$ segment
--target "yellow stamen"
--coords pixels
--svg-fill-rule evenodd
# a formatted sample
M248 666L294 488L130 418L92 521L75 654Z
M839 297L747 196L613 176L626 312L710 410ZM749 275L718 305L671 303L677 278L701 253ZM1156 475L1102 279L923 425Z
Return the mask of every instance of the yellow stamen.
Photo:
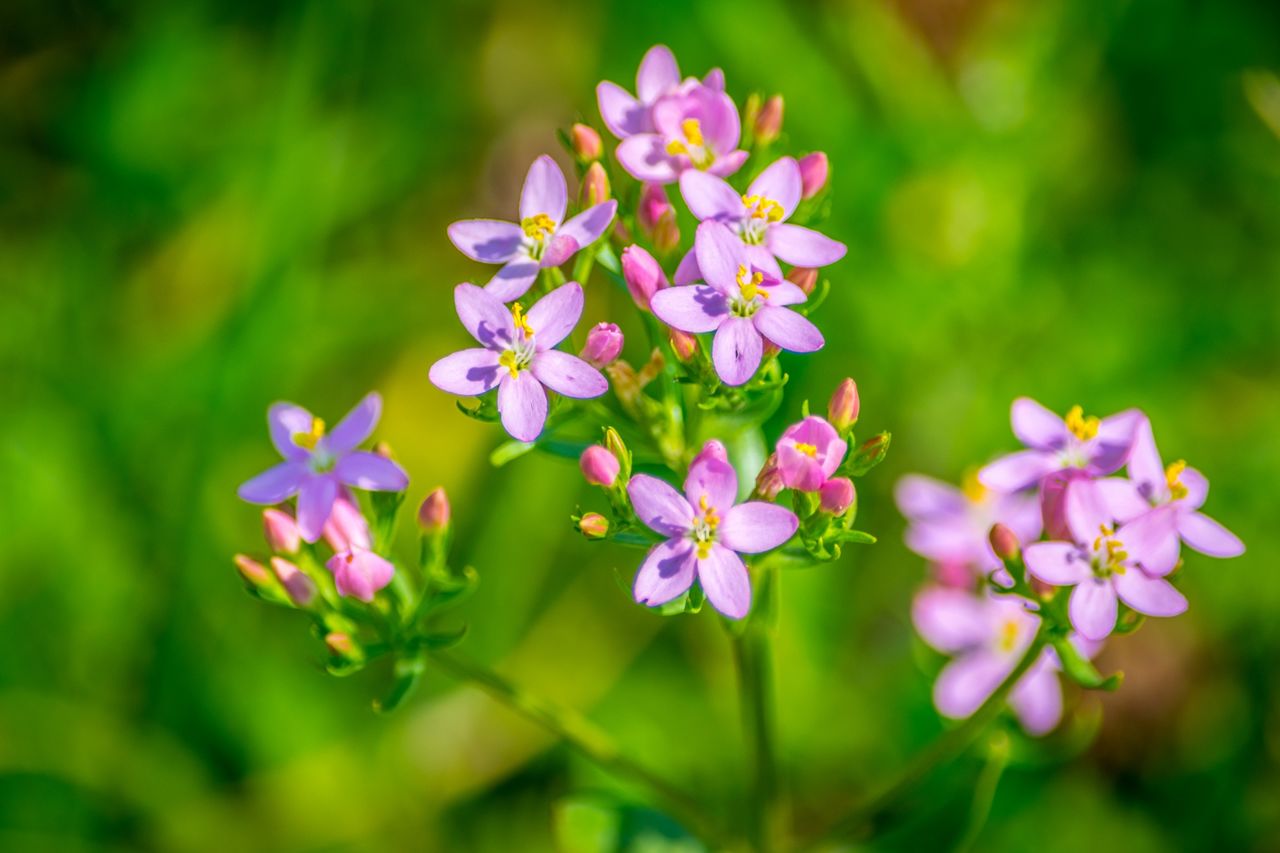
M815 445L804 443L796 443L794 446L797 451L812 458L816 458L817 449Z
M715 154L707 145L700 126L700 121L695 118L688 118L680 122L684 140L674 139L668 142L666 149L667 153L673 155L687 155L695 167L701 170L707 169L715 160Z
M707 526L713 530L717 528L720 520L717 512L715 508L710 506L706 495L704 494L700 499L700 507L703 513Z
M1065 420L1067 428L1081 441L1088 441L1097 435L1100 422L1096 416L1084 417L1082 406L1076 405L1071 408L1067 414Z
M1104 568L1122 574L1124 573L1124 564L1130 556L1123 549L1123 545L1119 540L1114 538L1114 530L1103 523L1100 527L1100 536L1095 539L1093 545L1094 551L1105 550L1104 561Z
M743 195L742 200L749 209L751 218L758 219L763 219L770 222L780 222L785 215L785 211L779 203L762 195Z
M500 355L499 360L500 365L507 368L512 378L518 377L519 369L515 352L511 350L506 350Z
M704 146L704 140L700 126L700 121L695 118L686 118L681 123L682 132L690 144L696 146Z
M312 422L310 430L306 432L293 433L292 439L296 445L309 450L314 450L320 440L325 434L325 423L322 419L315 417Z
M555 228L555 222L547 213L539 213L531 217L527 217L521 220L521 227L527 236L538 241L544 240Z
M1184 460L1178 460L1167 467L1165 474L1167 484L1171 494L1172 499L1177 500L1184 498L1188 495L1188 488L1180 481L1180 477L1188 465Z
M748 277L748 272L745 266L740 265L737 274L737 281L743 299L749 302L757 296L768 300L769 295L766 290L761 289L763 274L759 272L755 272Z
M1002 624L999 642L999 647L1004 652L1011 652L1015 647L1019 631L1017 622L1013 620L1007 620Z
M529 324L528 320L521 303L517 302L512 305L511 309L513 324L517 330L522 330L527 338L533 337L534 331Z
M972 502L977 503L982 501L986 494L986 489L979 480L976 469L970 469L966 474L962 481L961 488L963 494Z

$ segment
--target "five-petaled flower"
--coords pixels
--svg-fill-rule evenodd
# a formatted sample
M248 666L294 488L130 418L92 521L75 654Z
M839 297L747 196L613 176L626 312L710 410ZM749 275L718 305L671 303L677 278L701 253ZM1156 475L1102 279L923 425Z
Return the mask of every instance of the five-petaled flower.
M520 223L483 219L465 220L453 223L448 229L449 238L460 251L475 261L504 265L485 287L489 292L504 303L522 297L534 282L540 269L560 266L579 250L595 242L607 229L613 220L617 205L616 200L608 200L592 206L565 222L567 189L564 176L558 165L546 154L535 159L528 172L520 199Z
M676 60L670 49L664 45L655 45L646 52L637 71L635 97L612 81L603 81L597 85L598 106L606 127L619 139L655 131L651 111L659 98L698 86L698 81L692 77L682 81ZM718 68L710 71L700 84L717 91L724 91L724 73Z
M781 436L776 446L777 468L784 484L789 488L801 491L817 491L831 478L844 459L848 446L847 442L841 439L834 427L821 417L811 415L788 427Z
M667 288L652 295L650 303L653 313L670 326L689 333L716 332L711 355L718 374L725 383L736 386L748 382L761 363L765 339L784 350L805 353L817 351L825 344L822 334L807 318L786 307L806 301L806 294L791 282L769 277L752 264L740 239L722 223L711 221L700 224L694 245L706 284Z
M534 441L542 431L549 406L544 386L569 398L597 398L608 390L608 382L598 370L579 357L554 349L570 334L580 318L584 303L583 291L577 282L567 282L542 298L526 312L518 302L509 309L489 291L465 282L455 289L455 305L461 323L482 346L456 352L433 363L429 375L431 382L448 393L474 397L498 387L497 404L505 430L520 441Z
M682 495L661 479L643 474L634 475L626 487L637 516L647 527L668 538L652 549L638 571L633 588L636 602L654 607L673 600L688 590L696 577L712 606L722 614L740 620L750 610L751 590L748 571L738 554L766 552L787 542L798 528L798 518L790 511L773 503L755 501L737 504L738 482L734 468L713 448L707 448L691 463Z
M326 566L333 575L336 589L340 595L354 597L366 602L372 601L376 593L391 582L395 571L393 564L373 551L358 545L354 545L348 550L336 553L327 561Z
M325 422L301 407L288 403L275 403L268 411L268 422L271 439L284 461L241 485L237 493L243 500L257 504L277 504L297 494L297 523L303 538L310 543L319 539L343 485L367 490L400 491L408 485L408 477L396 463L377 454L356 449L373 431L381 412L381 397L376 393L370 393L330 431L326 432Z

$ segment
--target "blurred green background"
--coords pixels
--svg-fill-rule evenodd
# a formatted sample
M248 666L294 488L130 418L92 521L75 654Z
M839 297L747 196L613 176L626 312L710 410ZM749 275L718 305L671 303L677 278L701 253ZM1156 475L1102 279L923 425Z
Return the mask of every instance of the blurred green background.
M1006 415L1016 394L1105 414L1134 404L1149 411L1166 459L1187 458L1214 482L1207 510L1241 534L1250 552L1231 562L1191 559L1184 579L1192 610L1113 643L1104 662L1128 675L1115 696L1068 696L1073 722L1044 744L1017 748L978 850L1280 850L1280 542L1274 531L1280 440L1280 83L1280 7L1273 3L994 1L461 3L48 2L6 2L0 16L0 390L0 850L551 850L554 825L591 815L571 794L628 802L629 791L476 694L437 676L395 716L369 711L386 673L330 679L303 618L248 599L228 557L261 548L258 512L234 499L236 485L272 461L263 415L272 399L296 400L332 420L373 387L386 395L382 429L412 475L411 502L443 483L454 499L458 552L482 572L464 650L606 724L629 750L726 809L747 785L727 640L712 616L664 620L631 604L613 575L630 576L639 554L582 543L566 520L574 507L599 508L569 462L533 455L497 472L486 463L499 431L468 421L425 379L429 362L465 342L450 306L451 285L489 272L453 251L443 229L454 218L511 213L526 164L577 116L599 125L592 87L602 77L630 85L642 51L659 40L673 47L686 74L722 65L732 94L783 92L790 150L830 152L835 192L827 230L850 245L820 319L830 343L820 356L790 359L792 414L851 374L861 385L865 430L894 430L890 460L861 483L861 526L882 536L834 566L785 576L778 656L782 752L801 827L832 817L943 729L928 699L936 660L912 638L907 607L925 567L902 546L891 484L909 470L951 478L1013 446ZM929 782L908 825L880 841L880 849L943 849L963 828L979 760L968 758ZM592 321L628 310L611 286L598 280L587 297Z

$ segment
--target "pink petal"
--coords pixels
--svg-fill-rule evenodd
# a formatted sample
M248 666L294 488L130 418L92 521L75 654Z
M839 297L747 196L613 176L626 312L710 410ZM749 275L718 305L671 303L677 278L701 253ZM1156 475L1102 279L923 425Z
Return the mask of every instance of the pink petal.
M794 513L782 506L760 501L753 501L734 506L725 513L719 531L720 540L731 550L741 553L760 553L781 546L794 535L798 527L798 520Z
M1167 575L1176 568L1180 553L1180 538L1178 532L1178 510L1170 505L1152 509L1120 527L1116 532L1116 538L1121 541L1131 561L1139 563L1147 573L1158 576Z
M294 404L281 402L273 404L269 409L267 418L271 441L283 458L292 461L303 461L310 457L309 451L295 443L294 436L299 433L306 434L312 430L314 418L310 412Z
M702 276L697 263L696 249L691 248L681 259L671 281L677 286L689 284L701 280Z
M1091 578L1076 586L1071 595L1068 606L1070 621L1079 633L1089 640L1100 641L1107 638L1114 629L1117 613L1117 601L1116 592L1110 581L1096 578Z
M1138 429L1148 419L1140 410L1131 409L1102 419L1099 426L1096 438L1089 442L1090 456L1089 472L1095 476L1113 473L1126 463L1133 445Z
M781 348L790 352L807 353L816 351L824 347L825 341L820 331L811 321L794 311L781 307L766 305L758 310L752 317L755 327L764 337Z
M300 486L297 501L297 518L298 526L304 540L310 543L318 541L338 494L338 484L332 476L323 475L309 477Z
M653 129L648 108L620 86L612 82L604 81L597 85L597 98L600 114L606 126L615 137L622 139L641 133L651 133Z
M1188 603L1185 597L1171 584L1163 578L1152 578L1135 568L1113 576L1115 590L1123 602L1137 612L1156 617L1169 617L1178 615L1186 611Z
M751 588L747 570L738 554L719 544L712 544L707 557L697 559L697 574L707 599L715 609L724 615L734 619L741 619L747 615L751 602Z
M726 177L738 171L748 158L749 152L739 149L719 156L707 171L711 174L720 177Z
M526 315L528 324L533 331L533 342L539 351L550 350L570 335L580 319L584 304L583 290L577 282L569 282L558 287L534 303Z
M1070 434L1062 418L1036 401L1026 397L1020 397L1013 402L1011 412L1011 421L1014 434L1025 445L1031 448L1043 450L1059 449L1067 443Z
M557 233L549 240L539 265L543 269L561 266L583 246L573 237L563 233Z
M591 245L603 235L613 221L617 207L617 200L610 199L591 207L568 220L557 232L557 236L565 235L572 238L580 248Z
M899 479L894 489L894 495L898 508L909 520L930 519L941 517L961 518L967 514L969 502L962 492L952 485L924 475L909 474Z
M1245 550L1244 544L1238 537L1212 518L1198 512L1185 512L1179 515L1178 529L1182 538L1191 548L1210 556L1227 558L1242 555Z
M1187 490L1187 495L1178 501L1179 508L1197 510L1205 503L1209 489L1209 484L1206 477L1198 470L1193 468L1185 468L1178 479Z
M939 711L947 717L958 719L971 715L996 688L1012 669L1014 662L986 651L978 651L952 661L941 672L934 686L934 702Z
M455 288L455 307L461 323L478 342L490 349L501 349L510 345L514 338L514 327L511 314L498 297L484 289L468 283L462 283Z
M297 492L308 472L305 462L293 461L286 461L277 464L242 484L237 491L238 496L246 502L263 505L268 505L282 502Z
M717 67L710 70L704 77L702 81L704 85L713 90L723 92L725 88L725 80L723 70Z
M684 485L686 498L696 514L700 514L705 501L706 507L717 511L722 519L735 503L738 495L738 481L736 471L728 461L707 453L702 453L691 464Z
M1128 461L1128 473L1130 478L1149 495L1154 499L1162 501L1168 497L1169 492L1163 464L1155 442L1152 427L1148 419L1144 419L1135 429L1133 444Z
M1018 683L1010 693L1009 703L1026 731L1033 736L1045 735L1054 729L1061 720L1063 705L1062 689L1055 671L1048 665L1039 662Z
M641 133L626 138L616 148L615 155L626 171L638 180L664 185L676 182L679 172L672 157L667 154L663 140L659 135L651 133Z
M446 392L462 396L478 396L490 390L497 385L504 370L499 364L499 353L493 350L478 348L473 348L451 354L439 360L430 367L429 379L438 388Z
M486 219L475 219L456 222L448 226L447 233L450 240L464 255L479 262L495 264L506 263L515 257L523 242L523 232L517 224L508 222Z
M694 514L687 500L668 483L650 475L638 474L631 478L627 486L627 491L636 515L646 526L659 533L670 537L680 536L691 528Z
M1036 450L1026 450L1007 455L987 465L979 471L978 478L983 485L994 490L1006 492L1018 491L1034 484L1038 484L1040 480L1057 469L1058 465L1052 455Z
M761 288L767 295L767 305L777 308L807 302L807 295L796 285L784 279L771 282L767 278ZM753 258L753 265L758 267Z
M695 248L698 267L706 283L725 293L736 292L739 269L749 265L741 239L725 224L714 221L705 221L698 226L695 238Z
M1079 543L1090 543L1101 534L1103 527L1110 528L1114 519L1093 481L1088 479L1072 479L1065 484L1064 506L1067 524L1074 540Z
M567 188L564 176L560 168L549 155L541 155L534 162L528 171L521 195L520 204L520 215L522 219L531 218L544 213L557 225L563 222L567 203Z
M679 180L682 196L695 217L700 220L715 219L723 221L739 221L745 217L745 206L741 195L722 179L690 168L682 173Z
M377 454L364 451L355 451L341 458L335 465L334 472L337 479L348 486L368 490L397 492L404 490L408 484L408 478L405 472L393 461Z
M692 543L682 538L672 538L653 547L638 570L633 586L633 595L636 602L648 606L660 606L678 597L689 589L694 579L696 565Z
M722 381L731 386L742 385L752 378L761 362L763 350L763 341L750 318L732 317L721 324L714 337L712 352L713 362Z
M645 103L650 103L680 85L681 80L676 60L670 49L664 45L655 45L647 51L641 62L637 74L637 93L640 100Z
M373 392L364 397L322 440L324 448L334 454L341 454L356 447L368 439L376 426L381 413L382 401L379 393Z
M540 270L540 264L524 255L520 255L514 260L508 263L497 272L483 288L486 292L501 302L506 303L519 298L527 292L535 281Z
M1118 477L1107 477L1094 481L1093 486L1109 517L1123 523L1131 520L1151 509L1151 504L1141 495L1136 481Z
M1070 586L1091 580L1092 572L1088 556L1074 543L1050 541L1033 543L1026 546L1023 553L1025 563L1028 570L1033 576L1047 583L1058 586Z
M834 263L845 256L847 249L845 245L808 228L787 223L779 223L768 226L765 243L771 253L784 262L803 267L821 267Z
M552 390L567 397L579 399L587 399L600 396L608 391L608 382L601 372L579 357L557 350L547 350L538 353L531 366L531 371L538 381Z
M516 377L503 376L500 382L497 401L502 423L507 432L518 440L530 443L541 434L547 415L547 399L542 385L530 371L520 371Z
M747 191L746 196L762 196L779 204L784 212L783 220L789 217L795 210L801 199L802 187L801 174L798 162L790 156L778 159L753 180Z
M667 325L686 332L695 333L709 332L718 328L728 316L728 302L720 291L705 285L693 285L667 288L654 293L650 300L650 307L653 313Z
M925 642L942 653L956 655L978 647L986 643L991 633L991 623L987 600L966 589L937 586L928 586L917 593L912 604L912 621L917 631Z

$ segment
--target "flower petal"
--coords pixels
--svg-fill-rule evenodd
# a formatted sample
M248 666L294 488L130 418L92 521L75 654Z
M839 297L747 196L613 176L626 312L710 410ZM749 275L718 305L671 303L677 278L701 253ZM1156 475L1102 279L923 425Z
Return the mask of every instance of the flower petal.
M355 448L369 438L375 428L380 416L382 404L381 396L376 392L370 392L322 439L324 449L337 456Z
M610 199L591 207L568 220L558 231L557 236L567 236L575 240L579 248L588 247L603 235L613 220L616 212L617 200Z
M1131 569L1113 576L1115 589L1121 600L1132 609L1149 616L1164 617L1176 616L1186 611L1188 604L1187 599L1173 585L1163 578L1154 578L1137 569Z
M512 437L525 442L531 442L541 434L547 415L547 398L542 385L530 371L521 371L514 377L509 375L502 377L499 387L497 403L503 426Z
M1151 505L1140 493L1138 484L1133 480L1117 477L1106 477L1094 481L1093 486L1108 515L1121 523L1129 521L1151 509Z
M771 253L784 262L803 267L822 267L836 262L845 256L847 248L844 244L808 228L787 223L777 223L768 227L765 239L765 244Z
M740 553L760 553L781 546L794 535L798 527L798 519L794 513L782 506L761 501L752 501L734 506L725 513L719 531L720 539L728 548Z
M817 351L824 346L825 341L819 329L805 317L787 308L766 305L758 310L752 317L755 327L764 337L779 347L790 352L805 353Z
M269 408L267 417L270 437L273 444L284 459L291 461L305 461L310 456L310 451L298 445L294 440L296 434L307 434L311 432L314 420L312 413L291 403L277 402Z
M305 462L295 461L286 461L277 464L242 484L237 491L237 495L244 501L255 504L268 505L282 502L297 492L308 472Z
M720 291L705 285L694 285L667 288L654 293L650 300L650 307L653 313L666 324L682 331L693 333L709 332L718 328L728 318L728 302Z
M695 249L698 266L706 283L725 293L736 292L739 269L749 265L741 239L725 224L715 221L705 221L698 226L695 238Z
M1004 456L987 465L979 471L978 478L982 485L998 491L1009 492L1017 491L1040 482L1044 477L1057 469L1058 465L1053 456L1037 450L1025 450Z
M735 503L738 495L738 480L736 471L728 461L711 454L701 453L691 464L684 483L685 496L690 506L699 514L704 507L717 511L722 520Z
M496 273L484 287L485 291L503 303L509 302L519 298L527 292L535 281L540 270L540 264L524 254L519 254L516 258L505 265Z
M539 265L543 269L561 266L574 254L581 248L581 244L573 237L563 233L557 233L549 240Z
M523 242L523 233L517 224L503 221L487 219L475 219L455 222L448 226L447 233L451 242L467 257L483 263L499 264L508 262L515 257Z
M1088 443L1090 455L1090 462L1087 470L1095 476L1113 473L1125 464L1132 448L1139 426L1147 420L1145 415L1138 409L1129 409L1101 420L1096 437Z
M780 307L804 303L807 299L807 295L795 284L784 279L771 281L767 278L760 289L767 294L767 306ZM758 266L753 259L753 265ZM760 247L747 247L751 249Z
M662 138L655 133L641 133L626 138L615 148L615 155L626 171L638 180L664 185L675 182L679 174L674 159L667 154Z
M733 619L741 619L747 615L751 604L751 588L748 572L740 557L731 550L719 544L713 544L709 550L707 557L697 559L697 574L707 599L718 612Z
M991 633L990 612L985 599L966 589L929 585L916 594L912 604L912 622L923 640L936 650L945 654L956 655L985 644Z
M541 351L551 349L568 337L580 319L584 304L583 290L577 282L568 282L545 295L530 307L526 315L528 325L533 331L533 341L537 350Z
M696 249L691 248L682 258L677 267L672 279L673 284L679 286L686 285L701 280L702 276L697 263Z
M789 218L801 200L802 186L801 174L798 162L792 157L781 157L770 165L753 180L747 191L746 196L761 196L777 203L783 210L782 220Z
M1208 479L1199 470L1192 468L1186 468L1178 478L1187 491L1186 496L1179 500L1179 506L1184 509L1198 509L1205 503L1209 489Z
M722 381L732 386L745 384L755 373L761 361L763 350L763 341L750 318L731 317L721 324L714 337L712 352L713 362Z
M967 515L969 502L960 489L948 483L924 475L910 474L899 479L894 489L894 497L900 512L910 520L945 518L961 519Z
M498 384L502 370L499 364L499 353L493 350L478 348L471 348L445 356L432 365L429 372L429 379L438 389L461 396L478 396L489 391Z
M609 390L608 381L601 372L581 358L559 350L547 350L538 353L532 362L531 371L538 381L555 392L576 399L587 399L601 396Z
M1200 512L1185 512L1179 515L1178 530L1183 540L1192 548L1209 556L1226 558L1238 556L1244 553L1245 549L1244 543L1234 534L1218 522Z
M681 81L678 67L675 57L667 46L659 44L650 48L643 57L637 72L637 92L640 102L651 103L659 97L678 86Z
M706 170L711 174L721 177L726 177L738 171L748 158L749 154L746 150L737 149L719 156L716 161Z
M1055 450L1064 446L1068 441L1070 434L1063 419L1043 405L1027 397L1020 397L1013 402L1011 409L1011 422L1014 435L1027 447L1042 450Z
M954 660L943 669L934 685L933 697L935 705L942 714L950 718L959 719L971 715L993 692L1014 666L1015 662L984 650L974 652Z
M1065 485L1064 505L1066 522L1074 540L1079 543L1092 542L1102 531L1103 527L1110 528L1114 520L1106 503L1095 487L1095 481L1084 478L1068 480Z
M408 484L408 476L399 465L391 460L372 452L362 451L353 451L335 463L334 473L338 480L349 486L366 490L398 492L404 490Z
M679 183L682 195L687 205L696 218L700 220L717 220L729 222L736 222L744 219L746 213L742 196L721 178L690 168L681 174Z
M544 154L538 157L531 166L527 174L520 198L520 215L522 219L532 218L544 213L557 225L563 222L567 203L567 186L563 173L560 168L550 156Z
M599 110L605 125L616 138L623 139L640 133L651 133L653 129L649 116L649 109L623 88L612 82L605 81L598 84L596 92Z
M1047 583L1058 586L1069 586L1082 583L1091 579L1092 573L1088 556L1074 543L1052 541L1032 543L1026 546L1023 553L1027 570L1035 577Z
M673 538L652 547L638 571L633 584L633 595L636 602L648 606L660 606L678 597L689 589L694 579L696 564L692 543L683 538Z
M1144 418L1135 430L1133 443L1128 461L1128 476L1147 495L1154 499L1164 501L1169 493L1164 466L1157 448L1149 419Z
M1172 505L1151 509L1116 530L1116 538L1122 542L1130 560L1140 564L1147 573L1157 576L1167 575L1176 568L1180 553L1180 538L1178 532L1178 509Z
M637 516L646 526L659 533L671 537L679 536L691 529L694 513L687 500L673 487L664 481L650 475L638 474L631 478L627 486L627 491Z
M1047 657L1043 657L1018 683L1010 693L1009 703L1025 730L1033 736L1041 736L1053 730L1061 720L1063 705L1062 689L1055 671L1047 663Z
M338 482L330 475L321 475L308 477L301 483L297 500L297 523L303 539L309 543L313 543L319 540L338 494Z
M1117 601L1116 592L1110 581L1098 578L1089 578L1075 587L1071 595L1068 606L1070 621L1079 633L1089 640L1100 641L1109 636L1114 629L1117 613Z
M514 341L514 326L511 314L496 295L482 288L466 282L455 287L455 307L461 323L478 342L490 349L504 349Z

